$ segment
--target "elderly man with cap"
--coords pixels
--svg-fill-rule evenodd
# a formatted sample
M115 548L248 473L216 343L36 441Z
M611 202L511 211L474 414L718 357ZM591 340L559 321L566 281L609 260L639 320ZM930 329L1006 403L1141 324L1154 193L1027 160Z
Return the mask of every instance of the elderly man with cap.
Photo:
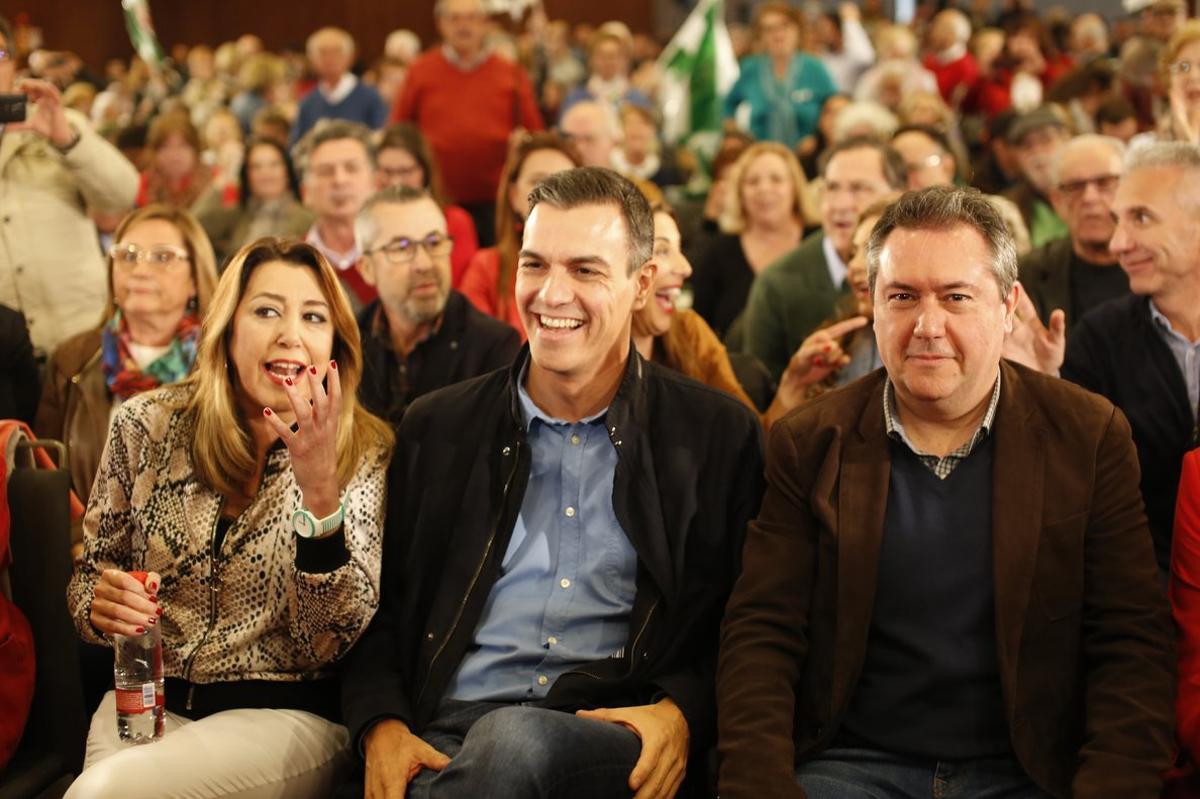
M1053 181L1053 166L1062 147L1072 135L1063 116L1050 106L1044 106L1018 117L1008 131L1008 139L1013 148L1020 170L1021 177L1017 184L1002 194L1017 205L1030 233L1032 245L1036 247L1069 234L1068 226L1057 213L1050 198Z

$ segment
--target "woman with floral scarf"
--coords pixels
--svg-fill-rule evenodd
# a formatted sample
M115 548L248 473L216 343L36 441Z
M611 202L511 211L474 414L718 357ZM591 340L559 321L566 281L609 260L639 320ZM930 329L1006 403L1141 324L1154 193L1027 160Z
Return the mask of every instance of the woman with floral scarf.
M212 246L197 221L187 211L162 205L151 205L130 213L117 228L109 258L109 297L100 326L63 341L50 360L34 429L41 436L66 442L73 490L86 506L114 411L125 400L140 393L184 379L194 363L200 324L217 280ZM72 531L72 553L78 556L81 546L80 529Z

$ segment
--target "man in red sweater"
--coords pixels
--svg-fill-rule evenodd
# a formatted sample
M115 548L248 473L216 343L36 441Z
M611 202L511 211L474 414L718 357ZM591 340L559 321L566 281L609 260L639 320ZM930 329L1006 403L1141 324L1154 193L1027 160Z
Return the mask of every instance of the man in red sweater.
M934 74L942 97L953 108L958 109L979 78L979 67L967 47L971 34L971 25L966 15L956 9L946 9L936 14L930 27L927 42L929 51L924 60L924 66Z
M490 246L494 241L494 209L497 187L506 157L510 135L516 127L539 132L544 126L527 76L521 67L508 62L485 48L485 14L480 0L437 0L435 13L443 44L422 54L412 65L393 108L391 121L410 121L418 125L431 144L440 166L445 186L454 201L470 212L475 221L481 246Z

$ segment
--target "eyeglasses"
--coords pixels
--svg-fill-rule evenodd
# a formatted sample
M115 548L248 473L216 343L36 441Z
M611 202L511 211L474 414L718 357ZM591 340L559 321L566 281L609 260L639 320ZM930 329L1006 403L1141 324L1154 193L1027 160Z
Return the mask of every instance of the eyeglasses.
M386 178L390 180L403 180L415 175L423 172L421 165L413 165L404 167L392 168L379 167L378 172Z
M1186 61L1172 62L1168 67L1168 70L1171 74L1180 75L1188 74L1193 68L1200 69L1200 64L1196 64Z
M1089 185L1095 185L1098 191L1105 194L1114 193L1119 184L1120 176L1112 174L1062 182L1057 186L1060 192L1073 198L1081 197Z
M912 162L906 163L906 167L909 172L913 172L918 171L924 168L931 168L939 166L943 160L942 154L932 154L921 159Z
M110 254L115 264L128 268L133 268L139 262L144 260L156 267L165 268L170 266L177 261L188 261L190 257L187 252L181 249L168 246L158 246L147 249L140 248L135 245L117 245L110 250Z
M0 49L0 64L9 62L13 60L13 55L9 50Z
M401 264L411 262L416 256L419 249L423 247L429 256L435 259L442 258L450 254L453 244L452 237L439 233L432 233L423 239L396 238L384 245L370 250L366 250L364 254L371 254L377 252L382 252L390 264Z

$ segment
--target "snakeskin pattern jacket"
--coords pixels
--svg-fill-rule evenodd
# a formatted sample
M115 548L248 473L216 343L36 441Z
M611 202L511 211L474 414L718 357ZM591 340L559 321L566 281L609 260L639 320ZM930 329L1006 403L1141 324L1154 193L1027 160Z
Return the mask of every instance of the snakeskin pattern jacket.
M190 448L193 424L182 408L187 399L187 387L169 387L128 399L116 413L84 519L84 553L68 585L68 607L84 640L106 643L88 619L95 587L104 569L156 571L163 578L158 593L164 674L198 683L244 680L293 681L331 675L331 665L346 653L368 624L378 605L388 453L381 448L369 452L340 496L345 511L343 532L321 541L301 541L301 559L290 519L302 502L286 448L281 442L269 451L261 483L250 505L232 522L218 548L216 532L224 498L200 482L192 467Z

